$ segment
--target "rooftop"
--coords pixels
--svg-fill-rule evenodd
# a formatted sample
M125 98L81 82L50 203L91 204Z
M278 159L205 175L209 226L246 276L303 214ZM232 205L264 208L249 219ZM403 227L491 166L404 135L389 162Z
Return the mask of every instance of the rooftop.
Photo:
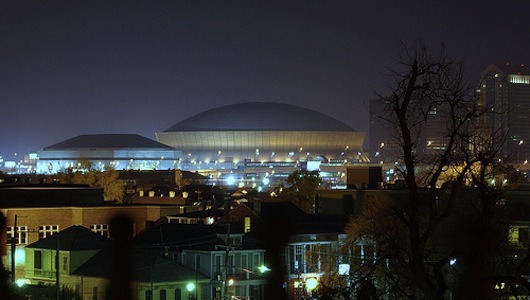
M92 232L91 230L81 226L72 226L68 228L50 236L26 246L28 248L46 249L55 250L58 246L60 250L68 251L83 250L97 250L109 248L113 242L99 234Z
M530 75L530 68L526 67L525 64L518 64L506 63L502 64L494 64L495 68L496 67L503 72L507 74L528 75Z
M172 148L168 146L158 142L136 134L95 134L93 135L80 135L76 137L45 147L44 150L78 149L99 148L154 148L172 150Z
M271 102L248 102L219 107L195 115L180 122L165 130L165 132L194 131L355 131L354 129L342 122L319 112L302 107L286 104Z

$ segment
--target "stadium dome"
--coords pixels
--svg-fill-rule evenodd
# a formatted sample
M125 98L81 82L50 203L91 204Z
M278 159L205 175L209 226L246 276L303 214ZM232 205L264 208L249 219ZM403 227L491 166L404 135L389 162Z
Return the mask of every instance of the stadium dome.
M195 115L175 124L163 132L156 133L156 138L160 142L183 152L182 161L211 165L212 163L225 162L285 162L308 161L316 159L331 160L347 160L366 161L365 157L361 154L365 133L358 132L346 124L326 115L316 111L292 105L269 102L249 102L218 107Z
M270 102L251 102L224 106L212 109L195 115L180 122L165 130L165 132L186 131L213 131L254 130L258 131L275 130L330 131L354 131L351 127L335 119L316 111L292 105Z

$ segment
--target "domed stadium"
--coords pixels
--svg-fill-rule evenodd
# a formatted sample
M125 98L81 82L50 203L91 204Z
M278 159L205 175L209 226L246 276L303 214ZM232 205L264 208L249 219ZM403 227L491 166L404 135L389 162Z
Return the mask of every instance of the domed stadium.
M270 102L249 102L218 107L195 115L175 124L163 132L156 133L157 140L182 152L183 156L179 162L179 167L183 169L219 169L219 163L228 168L236 168L242 164L286 163L287 165L298 162L319 161L323 163L366 162L362 149L365 133L359 132L340 121L316 111L292 105Z

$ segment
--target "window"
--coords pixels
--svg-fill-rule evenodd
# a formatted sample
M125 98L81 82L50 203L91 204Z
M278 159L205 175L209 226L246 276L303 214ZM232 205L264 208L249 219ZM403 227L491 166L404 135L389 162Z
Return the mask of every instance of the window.
M93 300L97 300L98 298L98 290L97 286L93 286L92 293L92 298Z
M34 269L42 269L42 251L38 250L34 251Z
M59 232L59 226L57 225L39 225L39 239L43 239L54 234Z
M228 238L228 242L230 245L234 245L237 246L241 245L242 240L241 236L232 236Z
M260 263L260 259L259 254L253 254L253 267L254 271L259 271Z
M221 273L221 255L215 255L214 270L215 273Z
M200 269L201 263L200 256L201 255L197 254L195 256L195 268L196 270Z
M67 256L63 256L63 263L62 261L63 267L63 271L68 271L68 258Z
M182 298L182 293L180 288L176 288L175 291L175 300L181 300Z
M105 237L108 237L109 235L108 225L106 224L93 224L91 225L90 226L90 230L101 235Z
M241 267L243 270L247 270L248 268L248 255L246 254L242 254L241 257Z
M153 300L153 294L151 290L147 290L146 292L145 290L145 300Z
M246 233L250 232L251 228L251 218L249 217L245 217L244 222L244 232Z
M166 300L166 291L167 290L163 289L161 291L160 289L159 296L159 300Z
M294 268L299 271L303 271L303 266L302 266L304 255L304 245L295 245L294 248L294 253L295 257L294 262Z
M529 239L529 230L527 226L523 226L518 229L519 242L522 243L528 243Z
M17 226L16 239L16 244L19 245L23 244L27 244L27 239L28 227L26 226ZM14 227L10 226L9 225L6 229L7 238L7 242L10 243L11 239L15 238L15 236Z

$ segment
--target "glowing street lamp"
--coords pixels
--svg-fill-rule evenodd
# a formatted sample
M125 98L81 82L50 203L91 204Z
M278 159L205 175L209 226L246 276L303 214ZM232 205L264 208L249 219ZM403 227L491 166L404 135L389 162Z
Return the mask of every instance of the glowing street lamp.
M318 285L318 280L315 278L310 278L306 280L305 285L308 292L311 293Z
M188 292L188 297L190 300L194 298L193 297L192 293L196 288L195 283L191 282L186 285L186 289Z
M265 273L271 270L271 269L264 265L259 266L258 268L261 273Z

